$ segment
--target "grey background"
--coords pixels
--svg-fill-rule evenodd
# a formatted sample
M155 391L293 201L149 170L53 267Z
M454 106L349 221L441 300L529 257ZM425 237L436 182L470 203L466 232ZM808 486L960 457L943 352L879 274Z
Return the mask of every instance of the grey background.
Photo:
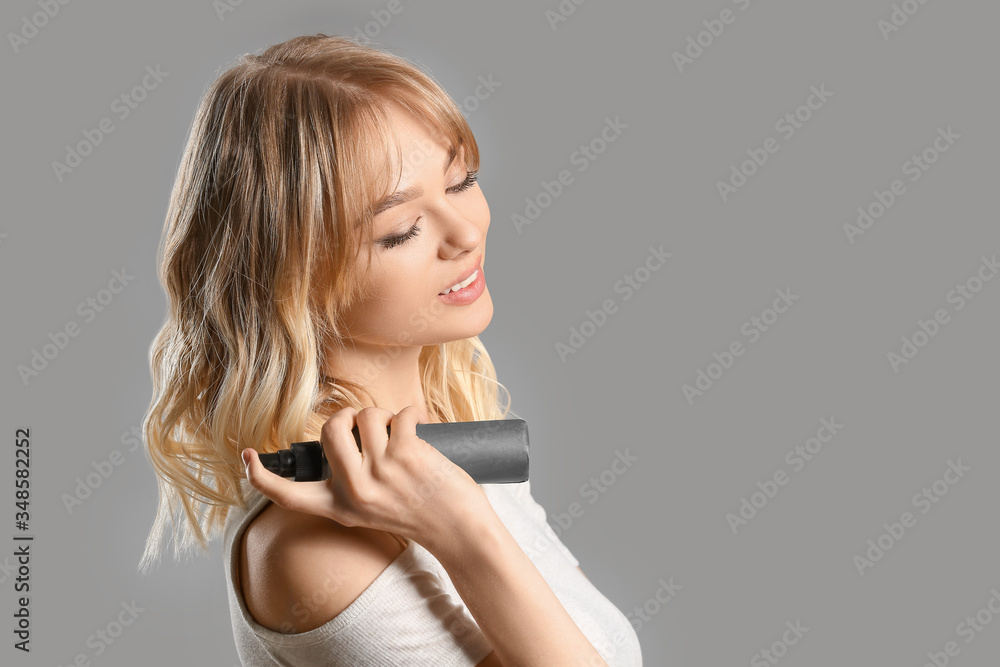
M403 10L374 35L376 43L430 70L460 104L488 74L502 85L466 114L482 147L480 182L492 210L487 273L496 313L483 337L518 414L531 425L533 493L594 584L631 619L644 603L655 612L638 632L646 665L747 665L783 636L786 620L810 628L779 662L789 665L921 665L953 639L961 650L952 665L996 665L1000 636L996 619L966 643L957 626L985 607L1000 579L996 429L999 283L989 282L959 311L946 298L1000 248L995 202L998 172L997 5L983 2L928 2L885 40L876 22L890 19L893 2L728 2L585 2L553 31L545 16L558 2L453 3L403 0ZM16 54L8 40L0 64L6 86L0 272L4 316L0 405L6 450L0 471L13 536L13 430L31 427L32 652L23 656L7 630L3 664L64 665L82 653L99 665L237 665L219 553L175 567L168 557L152 577L138 577L136 567L157 501L154 476L142 450L128 452L121 435L140 424L151 394L147 350L166 313L154 262L171 186L197 101L216 74L237 56L303 33L353 34L389 3L243 2L221 16L209 1L160 3L104 1L64 5ZM107 115L117 128L60 183L50 165ZM852 245L842 228L898 177L907 192ZM952 317L911 361L895 372L886 357L941 307ZM747 350L692 406L680 390L737 339ZM724 203L715 185L772 136L781 148ZM71 320L81 332L26 386L16 369ZM735 535L725 518L780 469L790 481ZM575 181L521 234L510 220L564 168ZM860 574L852 560L907 510L917 520L878 562ZM619 308L564 364L554 347L610 297ZM901 166L950 125L961 138L915 183ZM785 462L785 453L814 435L823 416L845 426L800 472ZM141 82L147 64L170 74L124 121L110 112L112 100ZM61 499L117 448L125 461L71 514ZM660 245L673 255L628 302L613 286ZM740 330L786 287L800 299L754 344ZM144 611L101 656L86 639L133 599ZM672 57L726 8L736 19L681 72ZM574 150L598 136L608 116L629 127L582 173L570 160ZM76 304L98 293L121 267L136 277L92 322L84 323ZM790 139L775 130L777 120L806 102L813 84L834 94ZM924 515L911 500L958 459L971 469ZM639 460L591 504L580 490L626 449ZM18 31L40 5L18 0L0 8L3 32ZM8 628L15 601L9 548L0 574ZM554 519L578 501L585 512L564 531ZM668 578L683 587L663 606L651 601Z

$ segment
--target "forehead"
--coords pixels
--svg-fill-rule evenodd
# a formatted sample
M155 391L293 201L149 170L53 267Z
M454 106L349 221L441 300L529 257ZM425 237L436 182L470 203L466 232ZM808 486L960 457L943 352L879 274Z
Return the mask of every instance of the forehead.
M386 105L391 134L388 149L391 169L393 174L400 174L400 185L404 186L425 169L438 169L448 155L453 143L452 139L441 130L429 123L425 123L395 102L390 102Z

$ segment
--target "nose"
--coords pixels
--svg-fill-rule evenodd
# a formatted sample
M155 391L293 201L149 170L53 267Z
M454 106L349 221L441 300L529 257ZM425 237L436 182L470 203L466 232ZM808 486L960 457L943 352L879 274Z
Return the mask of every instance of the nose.
M489 225L489 211L483 206L485 212L478 206L456 206L449 202L444 200L438 208L442 238L441 256L449 259L464 252L474 250L482 245Z

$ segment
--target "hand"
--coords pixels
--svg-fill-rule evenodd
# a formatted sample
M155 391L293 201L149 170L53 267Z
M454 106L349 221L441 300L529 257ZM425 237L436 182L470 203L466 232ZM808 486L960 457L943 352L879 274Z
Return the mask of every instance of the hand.
M425 544L457 525L458 516L479 501L486 501L483 491L468 474L416 434L415 426L423 415L415 406L408 406L396 414L384 409L368 407L359 411L350 407L341 408L324 423L320 439L331 473L327 480L297 483L266 470L253 449L243 450L249 483L280 507L331 519L345 526L360 526L395 533ZM357 424L362 445L359 451L351 429ZM391 438L387 431L387 425L391 425Z

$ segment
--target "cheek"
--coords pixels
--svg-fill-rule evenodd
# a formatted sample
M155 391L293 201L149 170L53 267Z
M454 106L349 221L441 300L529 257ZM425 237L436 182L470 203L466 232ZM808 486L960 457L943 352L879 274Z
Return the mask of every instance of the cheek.
M441 316L447 307L438 301L434 287L426 277L421 276L416 278L410 278L386 293L378 312L378 320L369 322L370 329L377 338L395 343L412 343L427 331L435 329L441 321Z
M397 280L388 282L382 285L380 292L381 297L375 310L379 313L379 319L387 323L391 323L396 326L404 326L409 320L413 313L426 309L435 301L434 289L429 280L421 271L408 272Z

